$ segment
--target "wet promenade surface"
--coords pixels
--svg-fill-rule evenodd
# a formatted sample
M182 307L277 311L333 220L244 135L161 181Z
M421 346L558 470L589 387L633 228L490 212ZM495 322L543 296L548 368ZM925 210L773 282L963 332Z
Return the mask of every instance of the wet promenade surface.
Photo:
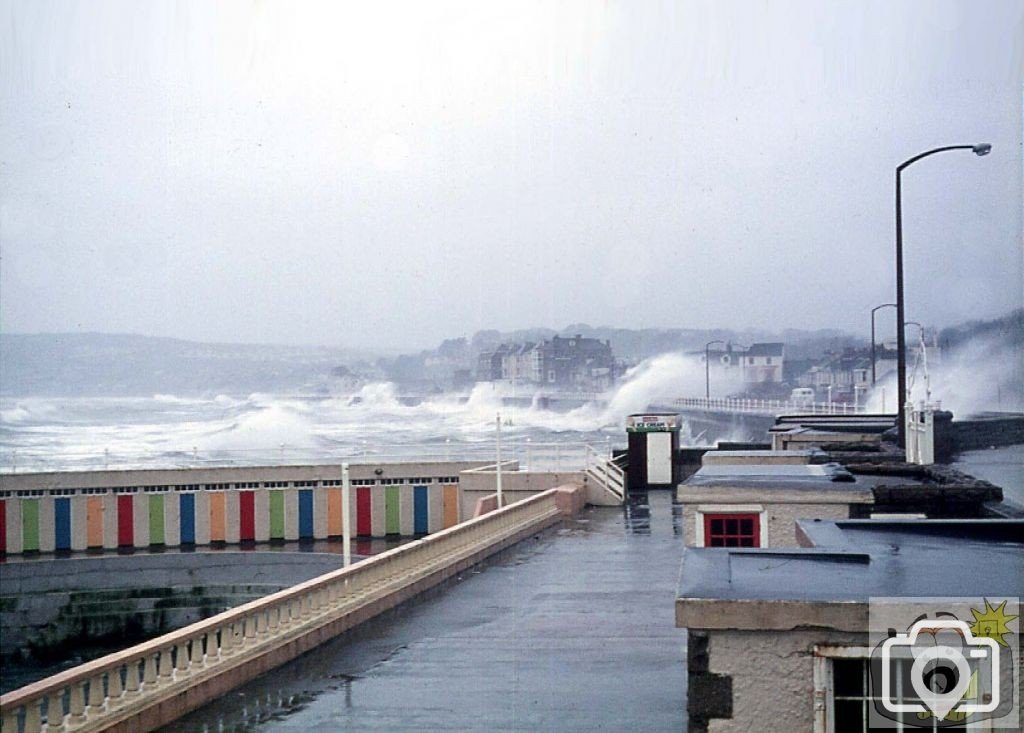
M590 508L568 527L548 532L520 544L449 584L239 689L163 730L168 731L303 731L326 730L412 731L607 730L681 731L685 729L685 634L674 626L674 597L682 546L681 526L669 492L652 492L648 502L628 508Z

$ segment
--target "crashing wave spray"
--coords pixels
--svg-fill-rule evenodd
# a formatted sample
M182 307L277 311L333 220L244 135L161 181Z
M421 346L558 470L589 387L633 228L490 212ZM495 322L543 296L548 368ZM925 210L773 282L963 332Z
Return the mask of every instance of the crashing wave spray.
M929 363L931 398L941 403L942 408L960 417L987 411L1024 411L1024 358L1019 347L994 338L976 338L949 352L929 352ZM883 380L879 380L868 403L868 411L882 411L881 396L885 388L885 407L887 412L896 412L896 377L891 373ZM908 400L915 403L926 399L925 386L922 379L915 379L908 392Z

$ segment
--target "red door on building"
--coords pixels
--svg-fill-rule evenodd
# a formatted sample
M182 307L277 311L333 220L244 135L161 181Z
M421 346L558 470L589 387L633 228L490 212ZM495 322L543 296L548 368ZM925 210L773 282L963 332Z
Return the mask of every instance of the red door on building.
M118 546L134 546L134 534L133 495L119 495L117 498L117 528Z
M255 522L254 491L242 491L239 496L239 536L241 541L255 541Z
M371 489L368 487L356 487L356 534L362 536L369 536L372 534L371 513Z

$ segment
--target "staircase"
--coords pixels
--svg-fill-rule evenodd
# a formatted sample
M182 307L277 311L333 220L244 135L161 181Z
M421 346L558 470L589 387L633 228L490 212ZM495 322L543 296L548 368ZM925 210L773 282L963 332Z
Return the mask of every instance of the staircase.
M588 445L585 454L586 458L584 473L588 488L588 502L594 504L621 505L625 497L625 473L610 457Z

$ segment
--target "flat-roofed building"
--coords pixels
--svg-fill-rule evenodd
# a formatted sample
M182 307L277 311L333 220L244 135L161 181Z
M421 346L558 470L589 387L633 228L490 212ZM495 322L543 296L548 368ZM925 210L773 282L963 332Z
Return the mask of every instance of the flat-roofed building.
M747 463L721 464L715 451L704 455L704 466L677 487L676 498L682 509L684 541L688 546L705 547L796 547L796 520L806 518L846 519L855 516L868 516L874 499L870 480L860 480L836 463L813 465L806 463ZM793 458L810 461L812 453L792 453ZM766 460L780 457L774 454L761 457ZM744 452L748 458L757 459L751 452ZM734 454L732 459L740 461L740 455Z
M676 604L676 626L688 629L688 713L690 733L761 730L830 733L869 730L869 716L877 715L877 679L869 676L871 657L879 632L883 638L902 635L902 627L890 631L879 627L874 613L881 599L961 599L971 611L956 618L975 621L978 614L995 615L988 602L1024 597L1024 520L898 520L803 520L798 523L799 549L691 548L684 550ZM1015 679L1002 687L1001 712L1022 700L1020 659L1016 650L999 658L1002 677ZM913 704L913 685L901 683L890 688L895 702ZM1009 630L1019 634L1019 613L1005 606ZM974 633L982 635L992 630L975 622ZM991 730L984 724L971 723L970 730ZM912 673L909 663L899 675ZM944 615L937 600L936 617ZM975 644L964 634L964 645Z

